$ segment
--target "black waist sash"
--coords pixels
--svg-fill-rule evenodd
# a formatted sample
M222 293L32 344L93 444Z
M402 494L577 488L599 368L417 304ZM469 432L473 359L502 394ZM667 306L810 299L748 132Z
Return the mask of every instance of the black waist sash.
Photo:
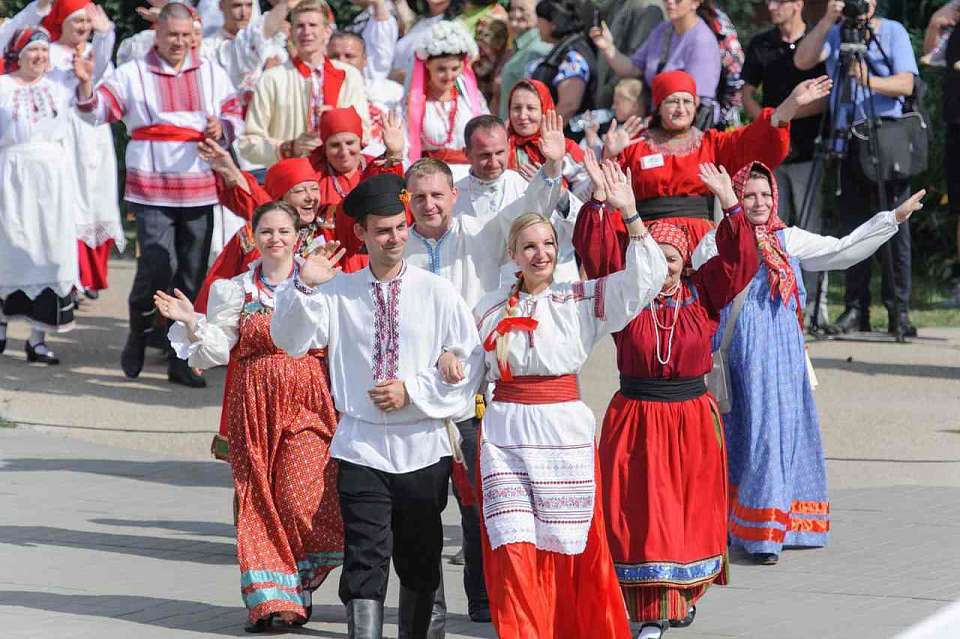
M696 218L713 220L713 197L703 196L670 196L649 199L637 202L637 210L643 221L651 221L668 217L679 217Z
M645 401L670 402L679 402L697 398L705 394L707 390L704 376L668 379L658 378L639 378L620 375L620 391L622 395L630 399Z

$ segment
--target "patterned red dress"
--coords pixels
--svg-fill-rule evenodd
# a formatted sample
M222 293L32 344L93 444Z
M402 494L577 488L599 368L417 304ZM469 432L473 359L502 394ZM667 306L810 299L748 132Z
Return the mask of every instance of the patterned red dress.
M203 368L224 363L228 357L233 367L222 404L231 443L229 456L236 494L237 553L241 572L241 592L252 622L276 612L290 611L306 618L305 606L310 604L310 594L342 560L342 525L336 488L337 465L328 452L338 419L330 393L325 350L315 350L295 359L276 347L271 337L272 293L259 282L256 268L240 276L215 283L210 298L209 313L196 330L199 341L191 343L182 324L172 327L169 339L180 356L189 355L190 365Z
M603 507L610 550L631 619L635 621L682 619L712 583L726 583L726 458L721 420L713 396L705 389L704 376L712 369L711 341L719 325L720 311L752 280L759 263L754 233L744 213L725 218L716 234L720 254L689 278L684 278L676 296L645 309L621 331L614 334L622 388L613 397L605 415L598 449L602 482ZM603 277L623 269L627 235L616 228L620 215L602 214L599 206L588 206L579 215L573 241L588 278ZM657 328L652 313L657 312Z

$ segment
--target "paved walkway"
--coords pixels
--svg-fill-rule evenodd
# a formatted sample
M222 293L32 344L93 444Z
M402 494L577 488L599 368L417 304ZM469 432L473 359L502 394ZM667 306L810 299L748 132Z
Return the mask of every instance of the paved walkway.
M13 325L6 355L0 356L0 417L19 426L0 431L0 637L123 638L245 636L234 554L229 468L208 458L206 448L217 421L223 373L211 371L209 389L194 391L166 384L162 363L152 359L140 380L126 381L116 366L125 333L124 298L132 273L130 262L112 263L113 290L81 310L77 331L49 341L65 362L59 369L25 364L22 351L25 328ZM703 599L695 625L666 635L678 639L733 637L891 637L945 609L960 597L960 329L940 329L909 345L822 341L810 347L822 386L816 392L822 418L832 501L832 544L826 549L787 552L776 567L757 567L734 558L731 586L715 589ZM584 375L588 403L600 415L617 381L611 345L603 341ZM471 623L466 617L460 567L446 565L445 578L451 612L448 637L494 638L491 626ZM317 592L314 621L294 634L321 637L346 637L334 579ZM960 637L960 624L931 618L923 637ZM445 514L446 556L459 547L458 517L453 506ZM395 637L396 591L388 595L386 636Z

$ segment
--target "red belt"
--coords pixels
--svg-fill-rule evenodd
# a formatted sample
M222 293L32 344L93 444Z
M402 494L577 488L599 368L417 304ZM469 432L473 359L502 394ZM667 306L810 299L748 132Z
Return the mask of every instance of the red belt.
M494 388L493 401L524 404L549 404L563 402L578 401L580 397L576 374L568 374L556 376L517 376L510 381L498 380Z
M167 124L155 124L135 129L131 135L131 139L143 141L152 141L165 142L169 141L188 142L201 142L204 138L204 134L194 129Z

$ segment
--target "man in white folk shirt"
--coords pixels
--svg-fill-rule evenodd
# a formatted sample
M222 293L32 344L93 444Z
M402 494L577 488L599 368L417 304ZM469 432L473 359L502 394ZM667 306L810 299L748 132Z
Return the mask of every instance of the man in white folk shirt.
M75 60L75 72L78 78L77 107L81 119L95 125L122 120L132 136L126 150L125 199L136 216L139 251L136 274L129 297L130 331L120 361L126 377L137 378L144 364L144 352L156 311L153 301L154 291L178 288L193 300L205 277L212 232L213 207L217 202L215 179L209 166L197 156L197 141L210 140L228 146L243 128L239 103L230 80L220 66L196 55L193 49L193 16L188 6L173 1L162 8L157 22L155 47L143 58L124 63L94 88L92 80L93 60ZM205 382L171 351L168 358L168 380L192 387L205 387Z
M360 183L344 200L344 211L356 220L354 229L369 253L369 267L350 274L339 273L334 259L318 254L307 257L298 275L278 288L270 330L276 345L296 357L313 348L328 348L331 388L341 418L330 451L340 463L338 485L344 528L344 561L339 593L346 606L349 638L380 639L391 549L400 583L399 635L411 639L426 639L435 593L441 579L440 563L443 541L441 514L446 505L452 455L457 448L454 434L443 421L456 415L474 395L482 374L482 350L470 310L451 283L404 260L408 232L404 207L404 181L396 175L379 175ZM453 385L443 382L437 364L444 353L452 353L463 360L463 381Z
M526 188L506 204L497 200L492 211L479 216L454 214L455 204L462 200L464 194L454 186L452 172L446 164L436 159L422 159L414 163L406 173L411 212L415 220L406 249L406 263L431 271L452 283L471 309L486 292L498 288L509 228L514 220L525 213L534 212L550 215L565 194L562 184L564 145L561 119L554 113L549 113L544 123L543 144L546 162L529 183L518 176ZM474 622L490 622L490 615L483 575L479 514L474 504L468 503L458 494L462 524L464 560L464 587L468 600L468 614ZM481 116L468 123L466 134L473 138L476 155L479 159L475 164L481 171L498 158L506 163L506 129L495 116ZM466 460L466 476L472 487L474 479L477 444L476 403L472 397L455 417ZM437 595L434 626L439 626L446 605L441 590ZM561 225L574 226L575 215L569 220L561 219ZM488 150L502 147L503 153Z
M509 150L506 126L494 115L482 115L470 120L465 129L466 154L470 162L469 174L455 183L458 194L453 210L454 216L468 216L487 221L497 216L500 211L521 199L531 183L517 172L507 168ZM564 190L557 204L550 209L540 211L556 225L560 245L555 281L574 281L580 279L572 242L572 237L576 215L584 203L569 191ZM501 277L506 281L513 281L515 267L504 257Z

